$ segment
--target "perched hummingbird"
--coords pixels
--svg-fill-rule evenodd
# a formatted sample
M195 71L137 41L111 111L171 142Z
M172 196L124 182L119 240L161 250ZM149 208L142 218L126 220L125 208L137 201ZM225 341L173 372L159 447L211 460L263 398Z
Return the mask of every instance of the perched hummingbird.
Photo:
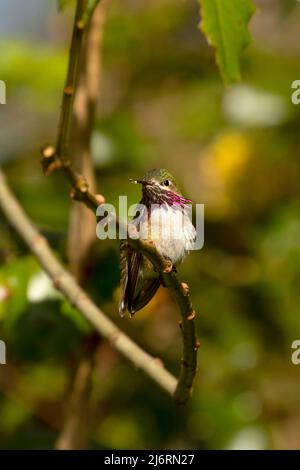
M183 197L177 185L175 178L165 169L155 169L146 173L141 180L130 180L134 183L142 184L142 198L137 213L131 223L138 229L140 238L152 240L160 254L171 261L174 269L184 258L193 245L196 237L196 231L188 214L188 206L192 201ZM119 305L119 313L123 317L127 308L131 316L146 305L152 298L162 282L160 275L154 268L151 262L142 254L133 250L125 239L120 246L121 294Z

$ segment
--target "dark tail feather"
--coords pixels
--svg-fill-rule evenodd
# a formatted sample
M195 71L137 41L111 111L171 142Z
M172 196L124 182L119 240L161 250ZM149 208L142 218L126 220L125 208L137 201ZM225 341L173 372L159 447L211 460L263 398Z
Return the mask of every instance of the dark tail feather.
M119 309L119 315L124 318L127 307L128 309L127 291L128 293L127 284L127 278L126 276L125 283L124 281L121 285L121 293L119 302L119 306L118 311Z
M155 294L159 287L161 283L160 277L155 279L147 282L143 288L139 293L136 298L132 299L132 301L127 302L127 308L130 313L131 317L132 316L138 311L143 308L146 304L148 304Z

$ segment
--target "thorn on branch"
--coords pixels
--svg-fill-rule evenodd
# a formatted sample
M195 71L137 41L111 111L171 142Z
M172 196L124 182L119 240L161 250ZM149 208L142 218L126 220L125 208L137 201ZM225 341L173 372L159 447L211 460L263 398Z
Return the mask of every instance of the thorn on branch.
M64 94L68 96L72 96L74 93L74 88L70 85L69 85L65 87L64 90Z
M187 296L189 293L189 288L188 284L187 284L183 282L182 281L181 286L183 290L184 295Z
M50 176L54 171L61 168L62 164L60 160L56 158L56 152L54 147L50 145L45 145L41 150L41 163L43 171L43 172L46 176Z
M165 266L163 270L164 273L168 273L172 272L173 268L172 262L170 260L166 260Z
M95 198L97 201L99 205L101 205L105 203L106 201L105 197L101 194L95 194Z
M153 362L157 364L163 368L164 368L164 364L161 358L157 357L154 357L153 360Z
M79 193L86 193L88 190L88 184L86 180L83 176L79 176L77 180L75 185L76 189L77 190L81 192Z
M187 317L186 319L189 321L193 320L195 318L196 314L195 310L193 310Z
M88 184L86 180L83 176L79 176L76 180L75 183L70 192L70 199L80 201L84 200L89 188Z
M46 240L44 236L40 235L38 235L32 239L31 246L30 244L31 249L34 249L38 247L39 246L44 245L46 244Z
M61 276L56 276L55 278L54 276L52 283L54 288L58 290L60 290L61 282Z
M76 25L77 29L81 30L82 31L85 27L85 23L82 18L81 20L77 21Z
M46 159L54 158L56 153L55 150L54 146L50 145L45 145L41 150L42 157Z
M75 200L76 200L76 189L73 187L72 187L69 194L70 198L70 199Z

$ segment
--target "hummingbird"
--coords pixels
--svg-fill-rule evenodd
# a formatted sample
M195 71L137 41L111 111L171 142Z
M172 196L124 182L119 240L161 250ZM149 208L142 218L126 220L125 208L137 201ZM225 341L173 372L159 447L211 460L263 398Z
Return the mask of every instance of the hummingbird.
M150 240L154 243L157 250L163 257L171 261L174 271L193 247L196 236L196 230L188 213L189 206L192 201L183 197L175 179L166 169L154 169L147 172L141 180L130 180L131 182L142 186L142 198L137 208L136 214L131 223L138 229L140 238ZM163 283L160 273L156 271L151 262L141 253L134 250L129 244L127 240L121 240L120 247L121 293L119 304L119 314L123 317L126 311L132 316L149 302Z

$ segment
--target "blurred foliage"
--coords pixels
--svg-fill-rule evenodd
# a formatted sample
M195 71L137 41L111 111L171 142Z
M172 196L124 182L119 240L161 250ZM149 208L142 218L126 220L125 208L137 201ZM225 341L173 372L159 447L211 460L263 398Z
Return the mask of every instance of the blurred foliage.
M191 254L179 269L180 277L188 282L198 315L197 324L202 346L199 351L199 369L191 402L184 408L176 408L168 396L129 364L105 341L99 344L92 381L89 446L93 448L278 448L299 447L300 369L291 364L291 343L300 336L299 299L300 257L299 241L299 148L299 108L290 104L291 82L300 77L299 36L300 6L294 2L293 12L283 14L284 1L256 1L260 14L253 17L250 27L254 41L243 58L243 84L225 88L214 62L214 53L197 29L199 12L197 3L174 0L116 0L110 4L103 42L103 72L98 116L93 141L93 151L99 187L109 202L118 205L119 194L128 194L128 206L140 199L139 189L127 180L140 176L151 167L164 166L177 176L184 194L205 206L205 244L203 250ZM61 428L73 369L86 352L92 332L76 311L61 298L18 238L1 217L0 222L0 338L7 342L7 366L0 366L0 448L52 448ZM69 204L67 184L59 174L46 179L41 173L38 152L40 145L54 140L66 65L71 17L70 9L60 18L53 0L45 0L44 35L38 30L34 41L13 31L1 39L0 76L8 85L8 100L0 115L1 161L9 181L25 209L44 234L59 257L65 261ZM177 310L165 289L161 288L151 303L133 319L119 319L116 312L119 292L118 242L96 240L84 270L84 288L112 319L152 355L159 356L173 373L177 374L181 351ZM23 2L19 1L18 15L22 15ZM31 35L36 26L33 19Z

